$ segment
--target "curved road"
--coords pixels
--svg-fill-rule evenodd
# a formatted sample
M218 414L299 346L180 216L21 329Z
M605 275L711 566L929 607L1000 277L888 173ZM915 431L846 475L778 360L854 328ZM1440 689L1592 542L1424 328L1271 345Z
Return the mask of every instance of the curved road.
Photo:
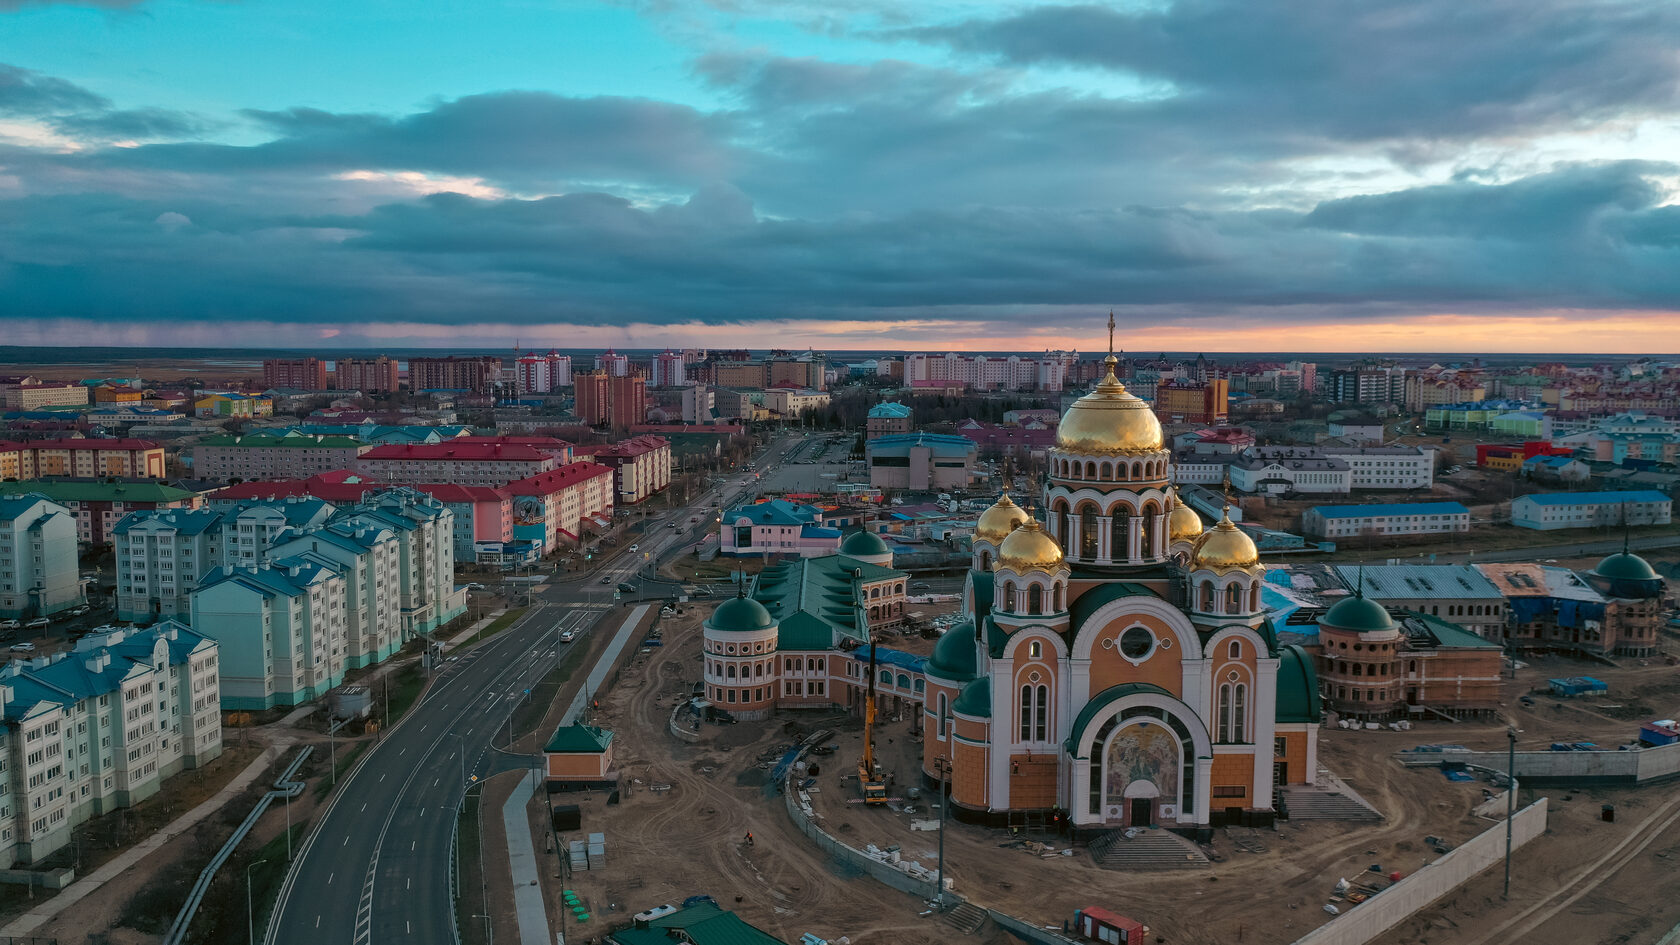
M452 945L456 942L450 878L450 844L457 810L472 779L519 765L518 759L488 751L519 701L574 644L558 644L563 629L584 630L610 613L603 576L612 584L635 579L645 551L655 561L671 550L689 545L690 528L647 530L637 554L626 553L585 579L541 587L525 617L457 661L446 661L439 678L399 724L388 731L338 789L318 828L297 854L280 893L265 936L268 945L366 945L402 942L420 945ZM725 507L751 488L752 474L730 476L669 516L681 523L716 497ZM757 461L766 466L777 463L790 445L785 438L774 443Z

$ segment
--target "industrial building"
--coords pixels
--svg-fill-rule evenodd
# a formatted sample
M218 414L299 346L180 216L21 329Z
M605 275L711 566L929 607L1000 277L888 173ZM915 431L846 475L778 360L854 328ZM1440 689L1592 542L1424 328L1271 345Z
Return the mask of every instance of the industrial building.
M1470 511L1459 502L1431 502L1394 504L1317 506L1302 512L1302 528L1307 535L1329 539L1346 539L1367 536L1409 536L1470 531Z
M968 488L973 479L978 447L972 440L960 436L922 433L879 436L866 442L866 461L870 476L870 485L877 488L918 491L939 491Z

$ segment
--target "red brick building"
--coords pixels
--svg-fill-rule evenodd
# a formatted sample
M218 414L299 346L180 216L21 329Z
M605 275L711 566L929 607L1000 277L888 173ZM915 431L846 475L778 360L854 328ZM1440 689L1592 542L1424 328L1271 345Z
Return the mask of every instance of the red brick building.
M287 388L316 391L329 389L325 362L313 357L288 359L267 359L263 361L263 383L266 388Z

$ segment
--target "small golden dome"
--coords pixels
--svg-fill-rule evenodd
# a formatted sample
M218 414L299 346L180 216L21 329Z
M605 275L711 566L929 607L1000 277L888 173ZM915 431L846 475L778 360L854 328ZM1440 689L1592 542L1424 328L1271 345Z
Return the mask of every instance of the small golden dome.
M1078 399L1064 414L1058 427L1056 445L1062 450L1085 454L1139 454L1163 449L1163 434L1159 420L1146 402L1127 391L1114 372L1116 360L1111 354L1107 360L1108 372L1093 391Z
M1211 570L1221 573L1233 570L1254 568L1259 565L1259 553L1252 539L1232 523L1226 514L1212 530L1205 533L1196 541L1190 559L1190 570Z
M1169 542L1193 541L1204 533L1204 525L1199 515L1175 495L1174 500L1174 507L1169 517Z
M1062 550L1036 520L1030 519L1009 534L999 547L998 566L1022 573L1034 570L1054 571L1062 567L1064 558Z
M979 517L974 535L976 539L985 540L996 544L1002 541L1014 530L1030 518L1022 508L1013 503L1008 495L1004 494Z

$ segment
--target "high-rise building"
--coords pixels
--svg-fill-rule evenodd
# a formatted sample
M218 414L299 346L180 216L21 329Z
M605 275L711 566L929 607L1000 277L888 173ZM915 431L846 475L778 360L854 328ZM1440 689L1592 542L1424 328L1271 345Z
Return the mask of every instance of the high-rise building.
M622 432L633 426L646 422L648 403L645 379L638 377L615 377L610 379L608 421L613 430Z
M499 357L491 356L463 357L450 356L437 358L409 358L409 386L411 390L464 390L479 394L488 394L500 379L502 365Z
M71 510L38 494L26 494L0 499L0 618L33 618L58 612L84 602L83 589L78 577L77 523Z
M341 358L336 361L334 382L337 389L360 391L364 393L390 393L399 390L399 366L397 360L386 356L381 356L374 358Z
M652 378L652 387L675 387L685 384L685 362L681 354L667 350L655 356L653 363Z
M1212 424L1224 423L1228 417L1228 381L1221 378L1211 378L1205 382L1183 381L1164 381L1158 384L1155 391L1156 411L1162 421L1177 423Z
M610 348L596 358L596 364L597 370L604 371L611 376L618 377L627 376L629 372L629 356L619 354Z
M519 358L516 367L516 379L519 391L523 393L550 393L558 389L572 385L572 365L570 357L552 350L546 354L530 353Z
M610 376L602 371L579 373L574 379L575 406L573 411L588 426L603 426L608 420L609 390Z
M287 359L267 359L263 361L263 382L266 389L287 388L305 390L327 390L328 384L325 362L313 357Z

